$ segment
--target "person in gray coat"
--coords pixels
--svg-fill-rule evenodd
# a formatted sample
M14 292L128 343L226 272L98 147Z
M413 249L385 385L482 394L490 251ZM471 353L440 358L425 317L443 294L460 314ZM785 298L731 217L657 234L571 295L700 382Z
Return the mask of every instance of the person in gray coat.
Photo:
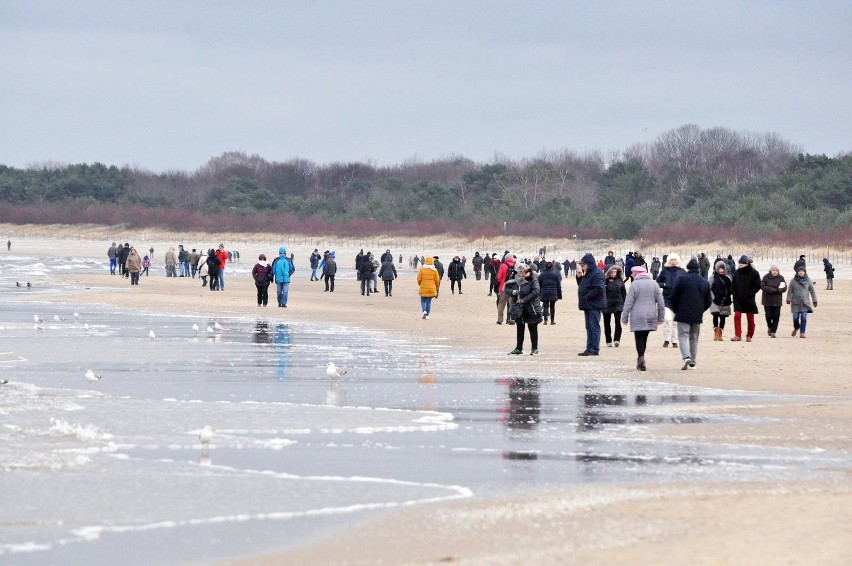
M698 343L703 314L712 305L710 285L706 278L701 276L699 270L699 263L696 257L692 257L687 264L687 273L679 278L672 292L671 303L677 325L679 346L682 359L681 369L685 370L696 365Z
M379 271L378 275L383 281L385 296L388 297L392 296L392 292L393 280L397 278L397 272L393 263L392 257L382 262Z
M626 294L621 317L622 324L630 324L630 329L634 334L637 356L637 370L646 371L645 356L648 336L651 331L656 331L658 326L663 323L665 315L665 304L661 288L654 280L650 278L644 266L634 266L632 273L634 280Z
M797 270L796 274L788 287L788 292L786 301L791 307L794 328L791 334L794 338L798 332L801 339L805 337L808 314L814 312L813 310L818 304L814 286L807 274L805 265L800 265Z

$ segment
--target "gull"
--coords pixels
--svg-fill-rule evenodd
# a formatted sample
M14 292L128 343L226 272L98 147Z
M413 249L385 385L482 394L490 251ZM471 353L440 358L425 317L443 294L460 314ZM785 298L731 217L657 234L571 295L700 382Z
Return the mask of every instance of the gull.
M38 315L34 313L33 318L34 322L37 323L41 323L46 321Z
M201 442L202 446L202 452L209 451L209 446L211 439L212 441L213 433L211 426L206 426L199 432L199 438Z
M214 333L214 331L212 327L208 326L207 325L206 332L210 334Z
M85 378L88 382L93 383L97 382L98 381L102 378L102 374L95 374L92 369L88 369L85 374Z
M222 330L222 326L218 321L214 323L214 328L217 330Z
M73 315L75 319L79 320L80 316L81 315L77 312L74 312Z
M90 329L90 325L89 327L88 323L84 323L83 327L85 331Z
M326 369L326 376L333 378L339 378L345 375L347 371L341 368L336 367L333 362L328 362Z
M151 339L155 339L156 337L156 336L153 330L150 330L148 336Z
M197 324L193 324L192 329L195 334L198 334L199 330L199 326Z
M7 379L2 379L4 380L0 380L0 385L3 385L8 384L9 380Z
M29 282L27 282L27 287L30 288L32 287L32 284Z
M55 315L54 314L53 319L55 322L59 322L63 320L59 315Z

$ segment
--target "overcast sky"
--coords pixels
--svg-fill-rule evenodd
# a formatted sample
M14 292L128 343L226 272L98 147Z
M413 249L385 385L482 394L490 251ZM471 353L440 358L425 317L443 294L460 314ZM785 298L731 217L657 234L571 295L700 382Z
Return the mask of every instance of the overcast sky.
M194 170L224 151L244 151L277 162L299 157L321 163L370 160L379 165L395 165L414 158L424 161L460 154L485 164L497 154L511 158L533 157L542 150L621 150L687 123L760 133L775 132L811 153L852 152L852 4L849 0L793 2L775 0L733 2L497 1L163 1L0 1L0 163L20 168L49 161L133 165L153 171Z

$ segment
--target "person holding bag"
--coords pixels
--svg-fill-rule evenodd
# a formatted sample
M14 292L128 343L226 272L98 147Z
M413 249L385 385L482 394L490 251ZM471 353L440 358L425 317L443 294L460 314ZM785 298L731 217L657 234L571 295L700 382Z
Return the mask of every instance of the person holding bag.
M520 263L516 268L517 274L513 286L507 282L503 291L510 295L510 303L509 314L516 322L516 347L508 355L519 355L523 353L523 347L525 327L529 328L531 344L531 356L539 355L538 344L538 324L542 321L540 295L540 286L538 278L526 264Z

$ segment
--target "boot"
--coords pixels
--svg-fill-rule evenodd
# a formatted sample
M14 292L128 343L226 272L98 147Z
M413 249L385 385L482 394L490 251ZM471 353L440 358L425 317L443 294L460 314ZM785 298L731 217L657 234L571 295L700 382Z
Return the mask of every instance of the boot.
M550 317L545 316L543 319L544 324L547 325L548 323L548 318Z
M714 331L714 341L721 341L722 339L722 333L720 328L715 326Z
M645 371L646 369L644 356L639 356L637 360L637 370L641 371Z

